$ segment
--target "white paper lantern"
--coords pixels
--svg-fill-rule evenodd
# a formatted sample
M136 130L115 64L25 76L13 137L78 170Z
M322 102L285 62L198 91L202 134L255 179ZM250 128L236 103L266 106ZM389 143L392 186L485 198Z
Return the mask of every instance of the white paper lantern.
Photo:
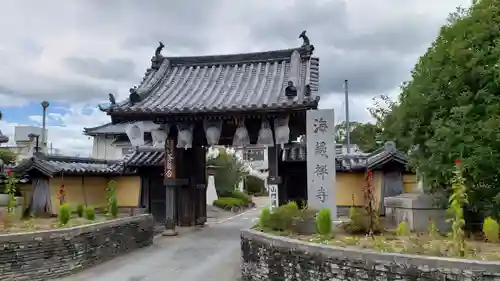
M128 124L126 128L126 133L131 143L131 145L135 147L144 145L144 132L143 123L141 122L136 122L134 123Z
M204 126L207 143L210 146L217 145L220 139L222 127L222 120L204 120L203 126L204 124Z
M243 121L241 121L238 126L235 132L235 134L233 140L233 146L238 147L244 147L249 145L250 144L250 140L248 132L245 125Z
M289 123L289 117L284 117L286 118L279 118L274 120L274 129L275 133L276 143L277 144L283 145L289 143L290 134Z
M158 130L155 130L151 131L151 134L153 143L153 147L158 148L164 148L168 134L168 133L162 130L156 129Z
M261 145L270 146L274 146L273 134L268 120L263 120L259 132L257 144Z
M193 130L194 126L191 124L181 124L177 125L178 130L177 147L178 148L183 148L185 149L192 148L192 144Z

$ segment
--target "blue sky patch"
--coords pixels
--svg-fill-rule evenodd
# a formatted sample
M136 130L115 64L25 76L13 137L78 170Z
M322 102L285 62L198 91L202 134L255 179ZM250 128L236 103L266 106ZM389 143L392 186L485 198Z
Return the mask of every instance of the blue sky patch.
M19 107L0 107L3 117L3 121L11 123L17 123L29 125L33 125L38 126L38 122L29 119L29 116L34 115L42 115L42 108L39 102L31 102L25 106ZM63 115L68 113L69 103L57 102L51 102L51 104L47 110L48 114L52 113L61 114ZM53 118L48 118L47 125L58 126L62 126L62 120L58 120Z

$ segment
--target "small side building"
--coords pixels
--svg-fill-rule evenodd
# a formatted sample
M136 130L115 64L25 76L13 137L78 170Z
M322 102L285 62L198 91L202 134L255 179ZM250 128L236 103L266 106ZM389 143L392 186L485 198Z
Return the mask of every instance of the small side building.
M346 154L342 153L336 156L335 162L336 172L336 179L335 177L337 213L342 216L347 215L351 206L359 207L364 205L364 194L363 190L366 185L365 177L368 170L373 171L373 181L375 192L375 199L380 214L384 216L383 198L414 191L417 185L416 174L407 169L408 159L406 154L397 150L392 142L389 142L372 153L368 154ZM283 184L279 186L278 196L281 205L289 201L307 202L307 153L305 145L297 143L284 148L280 168L286 173L283 177Z
M43 206L44 212L50 215L55 215L59 213L60 201L58 193L63 184L65 192L65 203L75 207L80 204L100 208L107 206L107 195L106 188L111 180L116 181L116 194L120 208L135 209L139 207L140 178L135 172L121 169L117 162L91 158L47 155L39 153L21 162L14 168L16 172L25 176L30 181L18 185L24 198L24 209L26 214L31 214L35 211L32 205Z
M129 124L135 122L127 122L116 124L109 123L90 128L84 128L83 134L93 138L92 158L111 160L121 160L127 155L134 152L134 148L129 139L126 133L126 129ZM152 145L152 140L151 131L159 126L152 122L146 121L141 123L144 130L144 138L146 145Z

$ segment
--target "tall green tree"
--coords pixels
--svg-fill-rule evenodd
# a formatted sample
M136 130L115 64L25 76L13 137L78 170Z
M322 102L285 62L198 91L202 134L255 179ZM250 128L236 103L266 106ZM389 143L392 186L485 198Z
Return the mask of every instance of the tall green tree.
M235 154L228 151L227 149L221 148L219 152L217 157L207 159L207 165L217 166L215 177L215 182L217 194L222 197L227 196L230 192L234 190L237 185L246 174L245 167L243 163Z
M469 9L459 9L450 15L447 22L441 29L439 35L414 67L410 81L402 85L402 91L397 104L382 121L386 133L392 134L403 147L415 149L411 155L412 161L424 177L426 184L431 185L431 191L448 191L454 168L455 159L460 159L465 171L464 175L467 184L470 205L475 209L495 215L500 213L500 31L500 1L494 0L475 1Z
M369 152L374 150L380 146L379 138L381 130L377 125L370 123L362 123L353 121L355 122L349 122L350 126L350 140L352 144L357 144L363 152ZM336 125L336 132L335 139L337 143L346 143L346 121Z

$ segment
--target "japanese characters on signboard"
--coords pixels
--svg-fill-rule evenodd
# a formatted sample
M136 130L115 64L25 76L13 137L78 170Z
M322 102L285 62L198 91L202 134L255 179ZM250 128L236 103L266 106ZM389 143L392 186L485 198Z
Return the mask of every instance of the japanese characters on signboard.
M165 149L166 149L165 156L165 178L169 179L174 177L174 163L173 165L174 142L171 140L167 140L166 146Z
M309 110L307 113L307 166L308 188L308 206L318 209L325 208L331 208L332 216L336 216L335 191L335 150L334 127L334 112L331 108L324 110Z
M270 203L270 209L278 207L278 185L274 184L269 184L268 187L268 191Z

